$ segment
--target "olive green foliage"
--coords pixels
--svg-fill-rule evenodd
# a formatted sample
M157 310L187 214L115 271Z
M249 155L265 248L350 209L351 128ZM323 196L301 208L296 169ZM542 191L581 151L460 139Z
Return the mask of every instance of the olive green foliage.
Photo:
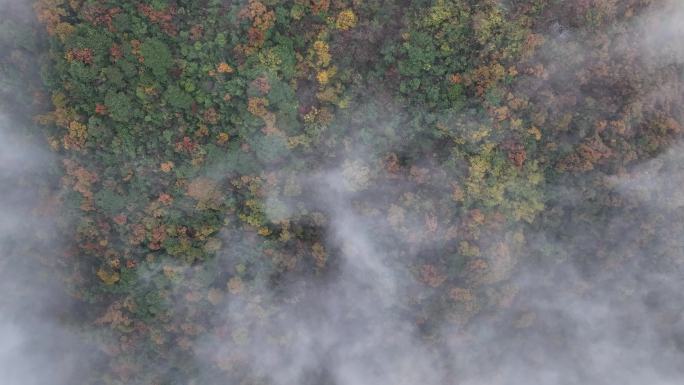
M145 66L150 69L155 76L160 79L165 79L168 70L173 63L172 60L173 58L167 45L161 41L156 39L150 39L145 41L144 41L140 47L140 53L144 61Z

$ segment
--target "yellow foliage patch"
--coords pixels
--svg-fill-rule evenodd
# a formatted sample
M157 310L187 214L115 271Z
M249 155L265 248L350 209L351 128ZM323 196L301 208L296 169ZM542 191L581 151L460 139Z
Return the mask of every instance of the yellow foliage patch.
M352 10L348 9L339 13L336 20L336 27L341 30L347 30L355 26L357 22L357 17Z
M96 275L97 275L100 280L101 280L107 285L112 285L119 281L120 280L120 276L118 272L109 272L101 268L97 271Z
M221 62L217 67L216 71L219 73L224 73L222 74L230 73L234 72L234 70L231 66L224 62Z
M170 172L173 168L174 167L174 163L170 161L168 161L160 164L160 170L166 173Z

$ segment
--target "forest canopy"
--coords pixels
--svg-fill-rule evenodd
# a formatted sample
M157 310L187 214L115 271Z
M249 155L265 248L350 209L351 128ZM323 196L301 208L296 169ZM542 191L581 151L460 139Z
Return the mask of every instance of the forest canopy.
M52 277L62 309L46 311L73 344L78 368L60 367L66 377L44 377L41 371L10 378L10 384L184 385L239 384L307 385L416 384L671 384L684 373L674 363L684 358L684 314L681 310L684 226L681 157L684 91L684 8L679 1L631 0L286 0L61 0L1 1L0 9L0 113L14 123L3 123L0 139L11 133L31 141L30 152L8 140L7 149L41 160L39 167L14 154L0 170L2 210L26 205L26 227L0 225L0 266L22 266L0 275L11 288L19 277ZM0 303L0 311L20 315L17 304L35 295L30 289Z

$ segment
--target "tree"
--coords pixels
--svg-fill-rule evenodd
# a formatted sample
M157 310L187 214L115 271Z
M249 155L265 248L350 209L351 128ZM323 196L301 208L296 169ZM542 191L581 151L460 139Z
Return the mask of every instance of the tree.
M172 66L172 55L167 45L158 39L149 39L140 45L140 53L144 61L145 66L150 69L155 76L160 79L166 79L168 69Z

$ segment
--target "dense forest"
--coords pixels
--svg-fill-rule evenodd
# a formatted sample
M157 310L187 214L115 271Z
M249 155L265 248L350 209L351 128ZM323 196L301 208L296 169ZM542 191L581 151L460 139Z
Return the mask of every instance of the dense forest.
M0 0L0 354L0 382L10 385L609 385L674 385L684 378L684 225L684 2L669 0Z

